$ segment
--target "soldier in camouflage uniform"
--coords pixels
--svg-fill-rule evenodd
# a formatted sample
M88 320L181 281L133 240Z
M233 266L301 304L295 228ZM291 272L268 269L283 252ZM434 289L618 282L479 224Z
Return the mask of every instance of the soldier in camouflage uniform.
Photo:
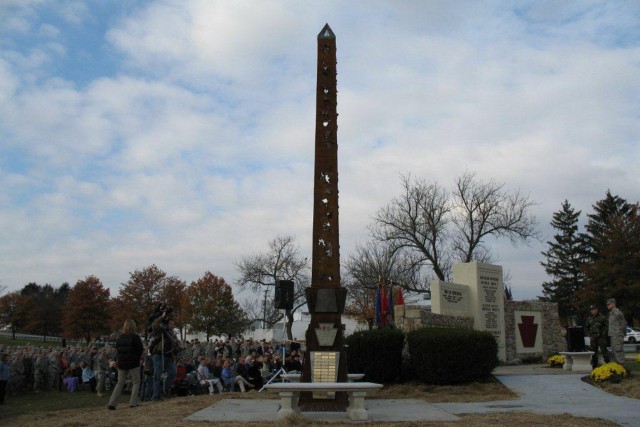
M94 359L94 370L97 382L96 388L98 397L102 397L103 393L106 389L105 387L105 383L107 379L109 367L109 362L107 354L106 354L108 350L106 348L98 351Z
M201 356L200 352L204 350L204 345L201 345L197 339L196 338L191 347L191 351L190 360L197 360L197 358Z
M59 355L58 351L52 351L48 358L49 359L48 380L48 388L51 390L59 390L61 382L62 366Z
M607 306L610 312L608 319L608 335L611 341L611 349L613 361L621 365L625 363L624 349L623 351L624 337L626 333L626 321L622 312L616 306L616 301L613 297L607 300Z
M45 350L42 350L37 353L35 360L34 367L34 391L40 391L45 390L48 386L48 376L49 360Z
M20 373L20 381L19 386L21 392L31 391L32 390L31 386L33 385L33 360L30 353L24 351L20 357L21 363L16 364L16 368Z
M590 338L590 345L591 349L594 353L591 360L592 366L594 370L598 365L598 351L600 351L605 362L608 363L610 359L607 347L607 320L604 315L600 314L597 306L595 305L590 306L591 314L587 320L585 326L587 333Z
M9 381L7 385L7 391L13 393L18 393L24 391L24 369L23 356L21 352L19 352L14 355L10 361L10 376Z

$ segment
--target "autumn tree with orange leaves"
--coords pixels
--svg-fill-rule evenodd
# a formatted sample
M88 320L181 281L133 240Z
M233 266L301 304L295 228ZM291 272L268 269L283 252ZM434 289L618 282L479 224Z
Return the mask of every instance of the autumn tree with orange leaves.
M96 277L92 275L78 281L73 288L69 291L63 311L62 327L64 336L68 338L85 338L88 344L95 336L109 333L111 320L109 310L110 293L109 289L104 288L100 280Z
M189 328L191 333L206 333L207 340L213 335L226 334L230 336L242 333L246 328L248 323L244 312L234 298L231 287L223 279L207 271L203 277L191 283L187 288L187 295L189 303Z
M187 286L185 282L175 277L167 277L159 292L159 299L172 309L172 317L180 333L180 338L185 340L187 325L189 321L187 308L188 306L188 299L186 293Z
M181 302L177 296L180 288L184 286L184 282L174 276L169 276L155 265L152 265L143 269L132 272L129 280L121 285L118 297L114 301L112 312L113 316L112 329L118 330L127 318L133 319L136 323L140 332L144 334L147 321L150 316L160 304L166 304L172 308L178 313L182 311ZM181 326L178 322L179 318L175 318L177 327Z

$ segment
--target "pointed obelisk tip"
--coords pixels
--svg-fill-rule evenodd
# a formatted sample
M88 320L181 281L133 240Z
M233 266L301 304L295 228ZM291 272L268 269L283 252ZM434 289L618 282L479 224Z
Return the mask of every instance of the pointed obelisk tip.
M328 23L323 27L323 28L321 32L319 33L318 38L335 38L335 35L331 29Z

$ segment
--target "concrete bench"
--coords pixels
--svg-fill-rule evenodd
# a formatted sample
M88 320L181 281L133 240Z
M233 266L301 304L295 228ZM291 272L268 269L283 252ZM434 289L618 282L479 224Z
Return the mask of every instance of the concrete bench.
M300 392L347 392L349 399L349 405L347 409L347 417L352 420L359 421L364 421L368 419L368 415L365 406L365 399L367 391L376 390L382 388L382 384L366 382L349 382L345 383L329 382L318 382L310 383L293 382L289 383L272 383L265 386L266 389L277 391L280 397L280 407L277 413L279 419L283 419L292 414L299 413L298 402Z
M301 380L302 374L300 373L291 373L287 374L280 374L280 377L291 382L298 382ZM348 376L348 382L353 382L361 380L364 376L364 374L347 374Z
M559 353L565 357L565 362L563 366L563 370L582 371L592 371L591 359L594 353L595 352L589 351L584 352L561 352Z

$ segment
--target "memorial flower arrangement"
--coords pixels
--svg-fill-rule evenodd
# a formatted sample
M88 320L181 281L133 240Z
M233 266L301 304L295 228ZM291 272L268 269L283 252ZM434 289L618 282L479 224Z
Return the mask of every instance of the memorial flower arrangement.
M550 367L554 368L555 367L561 367L563 366L565 362L565 357L562 355L557 354L550 356L547 361L547 363Z
M600 382L604 381L619 382L622 378L627 376L627 372L623 366L614 362L610 362L594 369L591 373L591 378L593 381Z
M640 355L639 353L636 357L635 361L638 362L640 362Z

